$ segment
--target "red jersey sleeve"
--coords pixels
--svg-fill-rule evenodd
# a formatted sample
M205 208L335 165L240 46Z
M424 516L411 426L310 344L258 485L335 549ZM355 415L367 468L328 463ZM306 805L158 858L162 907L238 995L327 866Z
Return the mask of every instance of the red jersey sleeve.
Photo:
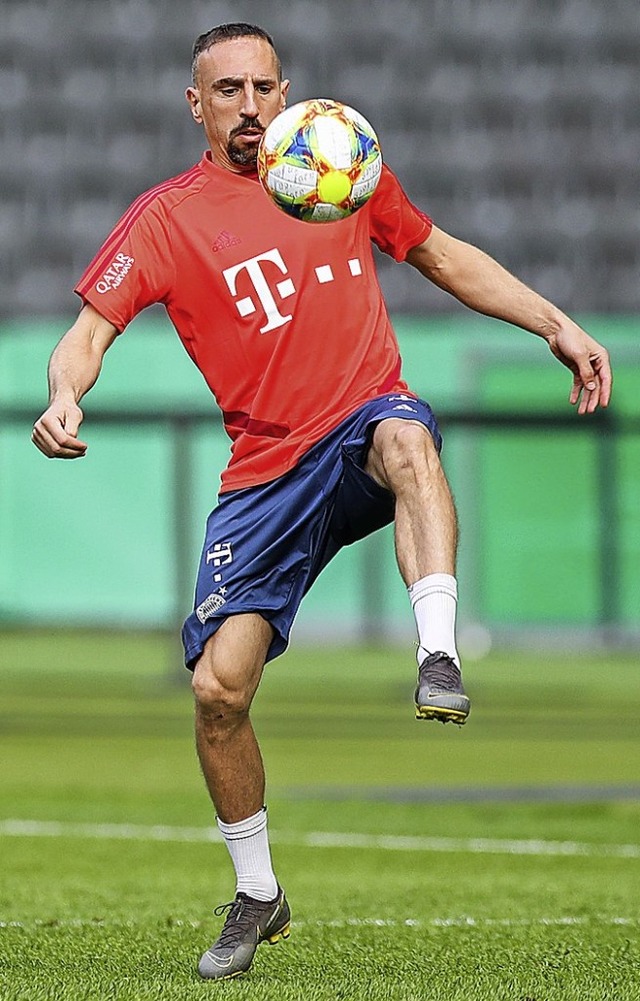
M411 203L393 172L384 164L377 188L369 203L370 209L370 236L380 250L386 253L399 262L404 260L411 249L424 241L430 234L433 224L431 219Z
M118 223L82 276L75 289L82 299L92 305L120 331L145 307L165 300L171 287L175 267L170 242L169 220L159 199L153 197L154 192L147 192L135 201Z

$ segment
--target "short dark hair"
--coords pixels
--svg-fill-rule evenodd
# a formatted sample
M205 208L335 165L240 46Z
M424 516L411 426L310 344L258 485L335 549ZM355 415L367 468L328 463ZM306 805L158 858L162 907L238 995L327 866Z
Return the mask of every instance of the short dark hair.
M243 22L231 22L216 26L199 35L194 42L192 53L192 78L195 85L198 58L201 54L216 44L233 38L252 37L263 39L272 47L276 61L278 80L282 79L282 68L272 36L259 26Z

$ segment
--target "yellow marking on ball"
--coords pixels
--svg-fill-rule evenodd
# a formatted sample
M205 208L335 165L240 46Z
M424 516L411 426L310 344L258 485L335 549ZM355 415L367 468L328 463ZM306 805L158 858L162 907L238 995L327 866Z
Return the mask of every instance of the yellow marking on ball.
M351 182L348 176L343 172L334 170L330 171L319 179L317 188L319 197L322 202L330 204L337 205L344 201L349 196L351 189Z

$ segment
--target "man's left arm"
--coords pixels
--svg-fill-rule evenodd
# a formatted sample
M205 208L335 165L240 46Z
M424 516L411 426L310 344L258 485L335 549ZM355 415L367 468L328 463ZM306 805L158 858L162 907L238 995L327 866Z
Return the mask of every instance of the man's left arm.
M608 351L560 310L521 282L487 254L474 246L459 240L434 226L428 238L409 252L406 260L432 282L475 311L516 325L545 339L554 355L573 373L573 383L569 399L571 404L578 404L579 414L594 412L599 405L606 408L610 400L612 377Z

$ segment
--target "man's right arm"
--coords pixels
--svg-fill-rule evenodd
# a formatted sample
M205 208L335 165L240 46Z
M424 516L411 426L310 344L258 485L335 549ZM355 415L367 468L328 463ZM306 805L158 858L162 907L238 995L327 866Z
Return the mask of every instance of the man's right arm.
M87 444L78 439L78 431L84 415L78 404L81 399L95 383L99 375L104 355L117 336L118 330L89 304L85 304L73 325L63 337L52 354L48 368L49 390L49 406L34 425L31 439L45 456L53 458L75 458L85 455Z

